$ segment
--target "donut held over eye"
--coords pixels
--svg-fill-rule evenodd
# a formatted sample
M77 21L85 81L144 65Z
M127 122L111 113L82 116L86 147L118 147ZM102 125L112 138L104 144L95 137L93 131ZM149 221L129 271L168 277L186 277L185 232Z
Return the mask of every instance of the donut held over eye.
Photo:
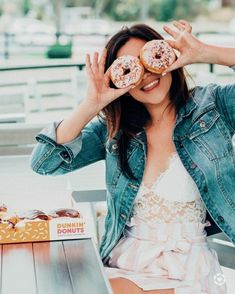
M140 52L140 59L146 69L151 72L158 74L160 74L167 68L176 60L176 56L174 51L173 49L166 41L162 40L152 40L148 42L142 47L142 48Z
M118 58L112 63L111 68L111 79L114 85L118 88L125 88L131 85L138 85L141 81L143 77L144 73L144 68L138 57L133 56L129 55L123 55Z

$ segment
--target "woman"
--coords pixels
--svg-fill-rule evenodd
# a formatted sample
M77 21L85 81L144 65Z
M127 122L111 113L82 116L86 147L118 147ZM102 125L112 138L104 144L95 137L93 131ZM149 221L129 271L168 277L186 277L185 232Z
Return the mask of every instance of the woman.
M36 137L38 142L32 154L31 163L32 168L36 173L55 175L64 174L100 160L105 160L106 168L107 202L108 210L105 225L105 231L100 248L100 254L113 289L114 293L162 293L188 294L199 293L226 293L226 283L217 281L222 275L216 252L208 247L206 240L207 233L214 233L222 230L235 243L234 193L235 191L234 154L232 142L235 126L235 85L218 86L213 84L188 90L182 66L194 63L210 63L231 66L235 64L235 48L224 48L205 44L192 35L190 24L182 20L173 22L175 29L164 25L164 30L174 38L168 43L180 53L177 61L161 75L152 74L146 70L142 81L138 86L121 89L116 89L110 80L110 66L117 57L128 54L138 57L141 49L146 42L155 39L163 39L158 33L146 25L136 25L130 28L124 28L111 38L99 59L98 53L94 54L92 62L88 54L86 60L86 66L89 82L87 97L69 117L62 121L54 123L40 132ZM102 116L95 118L100 111Z

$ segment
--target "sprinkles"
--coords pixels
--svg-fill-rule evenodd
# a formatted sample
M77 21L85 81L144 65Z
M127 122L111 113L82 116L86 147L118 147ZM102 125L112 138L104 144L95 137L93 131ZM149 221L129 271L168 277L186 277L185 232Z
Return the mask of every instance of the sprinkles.
M124 88L129 86L133 84L133 85L138 84L140 80L141 80L144 73L144 68L139 59L139 58L129 55L123 55L116 59L111 66L111 79L114 84L117 88Z
M175 61L175 54L173 49L172 48L166 41L162 40L153 40L146 43L141 50L140 58L145 67L150 71L156 73L161 73Z

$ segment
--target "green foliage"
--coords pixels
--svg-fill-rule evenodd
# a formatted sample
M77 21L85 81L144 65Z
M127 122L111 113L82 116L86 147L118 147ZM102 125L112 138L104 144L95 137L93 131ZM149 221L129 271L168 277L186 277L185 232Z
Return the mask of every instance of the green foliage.
M138 19L140 13L140 9L139 0L119 0L115 1L107 1L107 3L105 7L105 11L113 20L120 21L134 21Z
M174 19L179 19L181 18L191 20L201 12L203 6L205 10L209 0L102 0L104 4L103 7L103 13L104 13L114 20L119 21L135 21L139 19L140 15L141 5L141 1L149 1L149 17L150 17L158 21L168 21Z
M22 9L23 15L27 15L29 11L30 11L32 7L31 8L32 4L31 6L31 1L29 0L23 0L22 3Z
M72 43L67 43L69 44L64 45L57 43L53 44L55 45L50 46L46 54L48 58L70 58L72 54Z
M174 14L174 13L176 9L177 0L150 0L150 14L149 12L150 17L151 17L159 21L163 21L170 20Z
M85 6L90 6L94 7L97 1L101 1L99 0L64 0L64 5L67 7Z
M185 0L149 0L150 2L150 17L154 18L155 20L162 21L169 21L175 19L191 19L193 18L201 12L202 2L204 1L192 0L191 1Z

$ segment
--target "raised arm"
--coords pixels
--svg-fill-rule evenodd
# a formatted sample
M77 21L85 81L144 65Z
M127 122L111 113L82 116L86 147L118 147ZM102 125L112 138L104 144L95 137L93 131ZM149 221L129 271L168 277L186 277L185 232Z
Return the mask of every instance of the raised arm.
M131 87L120 89L114 89L109 87L110 77L110 72L109 68L104 74L104 68L106 57L106 50L105 48L100 59L97 52L94 54L92 64L88 53L86 59L86 69L88 77L88 86L86 98L69 117L61 121L52 123L41 131L36 137L38 143L35 147L32 153L30 163L33 170L38 173L44 175L58 175L67 173L85 166L105 158L105 142L107 130L106 123L99 120L95 117L99 112L103 108L108 104L131 89Z
M187 21L182 20L178 21L174 21L173 24L175 28L173 29L165 25L163 28L168 34L172 36L174 40L168 40L168 42L173 48L177 50L180 54L176 62L171 65L165 72L171 71L189 64L198 63L220 64L227 66L231 66L235 65L235 48L210 45L203 42L191 34L192 28L190 24Z
M109 84L110 80L110 70L109 68L104 75L104 69L107 52L105 48L99 61L98 58L98 54L99 53L95 52L93 57L92 64L91 62L89 54L87 54L86 59L86 70L89 82L87 91L86 98L79 106L77 110L69 117L61 123L56 131L57 139L57 143L64 143L69 141L75 138L79 134L82 129L98 112L108 104L131 89L131 86L123 89L118 89L110 88Z
M168 40L169 44L180 53L176 61L165 72L165 73L186 65L196 63L203 63L218 64L228 66L235 70L235 48L226 47L211 45L204 43L191 34L192 28L190 24L183 20L173 22L174 30L168 26L164 26L165 31L175 39L173 40ZM233 136L235 132L235 83L225 85L211 84L207 86L213 98L218 111L223 118L227 125L231 135Z

